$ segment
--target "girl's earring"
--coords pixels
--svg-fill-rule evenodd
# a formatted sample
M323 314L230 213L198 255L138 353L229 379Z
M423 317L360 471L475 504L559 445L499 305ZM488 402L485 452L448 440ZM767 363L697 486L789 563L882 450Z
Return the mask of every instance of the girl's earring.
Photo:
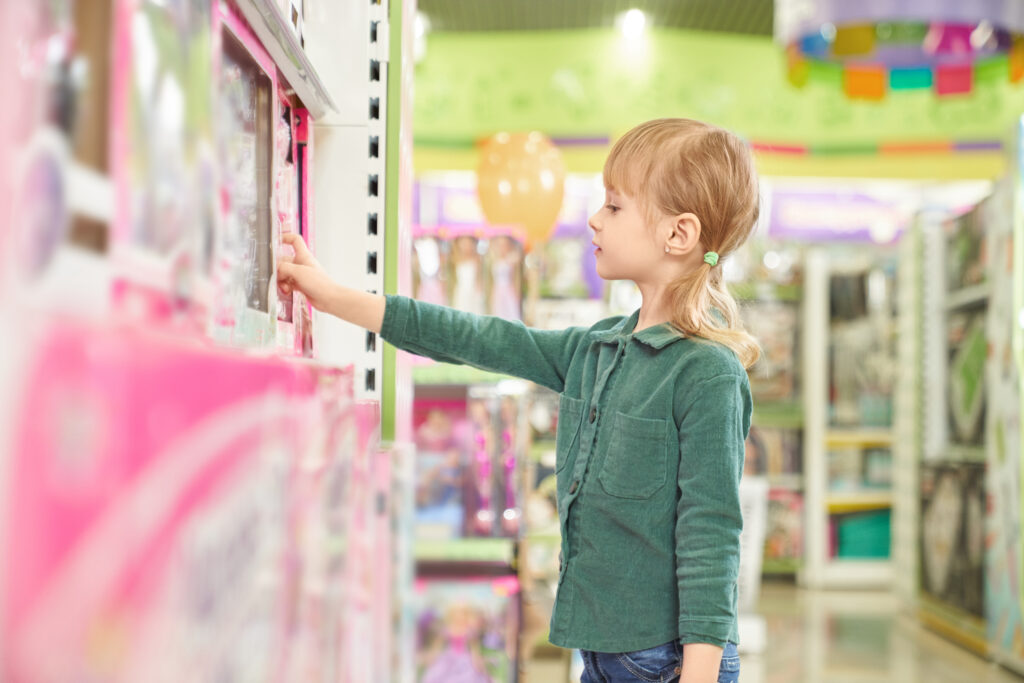
M665 253L670 253L670 248L667 244L665 247Z

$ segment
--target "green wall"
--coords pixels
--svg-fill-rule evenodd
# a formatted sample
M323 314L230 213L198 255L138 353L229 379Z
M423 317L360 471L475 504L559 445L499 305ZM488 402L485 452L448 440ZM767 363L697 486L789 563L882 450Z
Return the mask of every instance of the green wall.
M651 30L647 53L630 52L615 30L594 30L523 33L429 33L426 55L415 71L414 129L417 147L463 146L494 131L538 129L553 136L616 136L642 120L663 116L688 116L725 126L752 140L838 146L893 141L934 140L987 140L1004 138L1014 117L1024 110L1024 87L1002 81L975 85L972 95L939 100L931 91L890 93L881 103L849 101L835 84L811 83L800 91L785 81L785 52L769 39L673 30Z

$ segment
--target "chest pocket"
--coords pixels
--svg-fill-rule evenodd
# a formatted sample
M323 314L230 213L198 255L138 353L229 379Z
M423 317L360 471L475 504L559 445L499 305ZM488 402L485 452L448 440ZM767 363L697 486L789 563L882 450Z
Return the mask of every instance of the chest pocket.
M610 439L599 478L602 487L608 494L616 497L632 499L645 499L650 497L665 485L667 478L667 455L666 422L662 419L641 418L615 412Z
M559 410L556 437L556 473L562 471L569 460L570 453L576 443L580 429L585 401L563 395L559 399Z

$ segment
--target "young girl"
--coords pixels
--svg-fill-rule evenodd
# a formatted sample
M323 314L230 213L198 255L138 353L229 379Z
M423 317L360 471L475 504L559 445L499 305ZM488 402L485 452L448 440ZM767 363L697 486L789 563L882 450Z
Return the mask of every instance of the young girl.
M746 371L760 354L755 340L741 329L736 304L723 285L721 261L744 243L754 227L760 209L757 178L748 148L732 133L691 119L660 119L635 127L616 143L605 164L606 203L590 219L598 273L605 279L632 279L642 292L642 307L629 316L609 318L589 327L556 331L529 329L520 323L465 313L396 296L382 297L334 285L295 234L284 237L296 249L295 261L279 263L279 287L301 290L316 308L377 332L396 347L444 362L465 364L526 378L561 393L557 431L557 494L562 540L558 591L549 633L552 644L582 650L585 667L583 683L633 681L736 682L739 674L736 603L741 515L738 490L752 406Z

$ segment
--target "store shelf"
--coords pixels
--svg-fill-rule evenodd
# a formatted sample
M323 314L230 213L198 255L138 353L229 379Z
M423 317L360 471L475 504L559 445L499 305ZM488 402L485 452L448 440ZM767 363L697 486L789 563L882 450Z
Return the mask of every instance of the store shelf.
M947 293L945 305L947 310L954 310L973 306L984 303L988 298L990 294L990 286L986 283L976 285L953 291Z
M887 587L891 585L893 577L892 565L889 560L853 559L832 559L823 565L820 588L854 588L863 589Z
M802 489L804 485L803 474L793 473L795 474L783 474L769 475L768 478L769 487L772 489L782 489L794 491Z
M892 447L893 437L891 429L887 428L878 428L876 429L830 429L825 432L826 447L831 448L866 447Z
M414 545L414 557L417 562L463 562L501 564L511 565L514 557L514 540L505 538L460 538L448 540L417 540Z
M482 384L494 384L511 378L506 375L490 372L463 365L455 365L444 363L433 363L429 364L417 365L413 368L413 380L415 385L459 385Z
M982 463L986 462L986 450L984 446L974 446L950 445L945 450L948 459L957 462L965 462Z
M922 593L919 597L919 604L918 615L924 625L930 629L984 657L988 654L988 646L986 636L986 625L984 620L948 605Z
M274 0L237 0L237 6L278 67L285 78L314 119L322 118L326 113L337 109L334 103L296 36Z
M762 427L784 429L802 429L804 419L802 406L797 402L775 401L756 401L752 418L752 422L755 426Z
M785 559L767 559L763 560L762 569L762 574L773 575L795 574L800 570L802 563L800 559L796 558L787 558Z
M861 490L857 491L831 492L826 499L826 504L829 514L838 514L888 508L892 506L893 497L891 490Z
M802 287L796 284L788 285L775 284L767 282L743 282L730 284L729 289L735 298L742 301L746 300L769 301L785 301L794 302L799 301L802 295Z

